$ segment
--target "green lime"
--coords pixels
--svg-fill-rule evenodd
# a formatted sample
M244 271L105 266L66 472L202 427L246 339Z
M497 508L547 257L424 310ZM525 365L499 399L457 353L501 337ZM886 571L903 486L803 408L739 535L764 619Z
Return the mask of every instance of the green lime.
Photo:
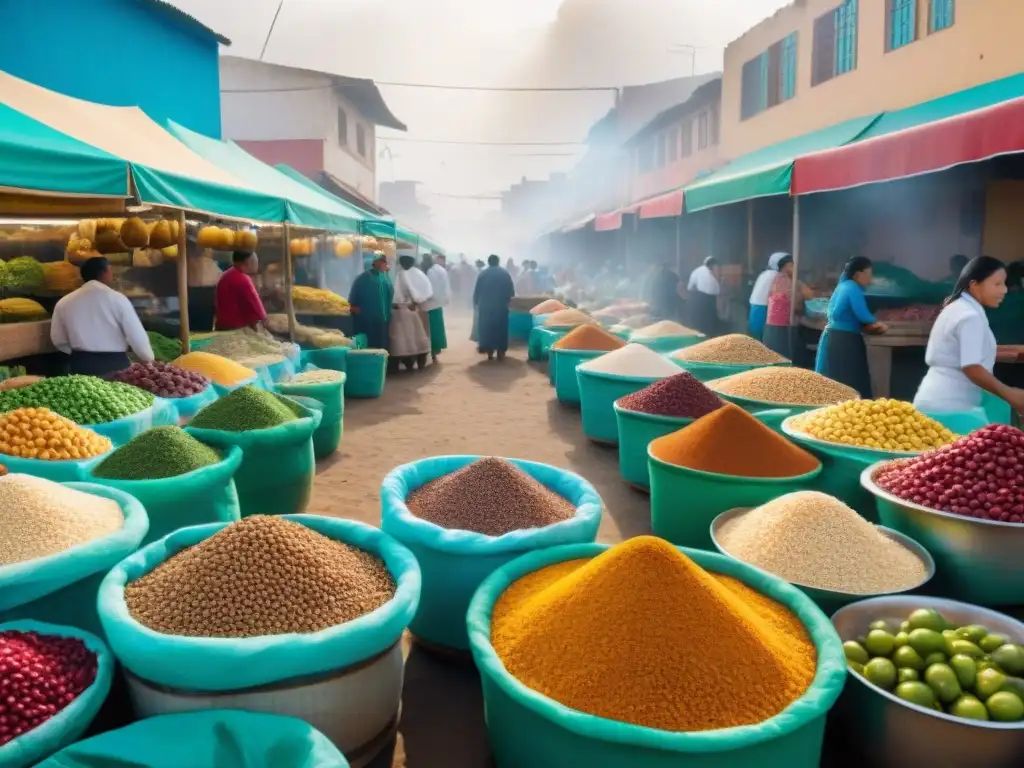
M908 645L900 648L895 651L892 658L895 664L898 668L909 667L922 672L926 666L922 657L912 648Z
M966 693L949 706L948 713L954 716L966 719L979 720L989 720L988 713L985 705L977 698Z
M979 641L979 645L984 652L991 653L1000 647L1010 642L1010 638L1005 635L997 633L992 633L987 635Z
M955 672L961 688L966 690L972 689L975 684L977 675L977 665L974 659L965 655L955 655L949 661L949 665Z
M925 682L931 687L939 701L947 704L953 702L963 694L956 674L948 664L938 663L929 666L925 672L924 677Z
M856 662L863 665L869 661L870 656L861 644L855 641L847 641L842 644L847 660L852 662Z
M1014 675L1021 675L1024 671L1024 649L1021 645L1008 643L1001 646L991 653L992 659L1000 668L1009 674Z
M887 657L891 655L895 648L895 638L888 632L881 629L873 629L868 634L866 638L864 647L870 656L878 656Z
M864 675L864 665L857 662L848 661L848 668L852 671L862 676Z
M979 672L985 669L996 669L998 672L998 668L994 661L989 658L984 657L977 661L977 669Z
M985 703L989 714L993 720L1001 722L1017 722L1024 718L1024 702L1016 694L1006 691L1000 691L988 698Z
M984 654L980 648L971 641L961 639L957 639L947 643L946 652L951 656L960 654L970 656L971 658L980 659Z
M907 681L909 682L900 683L895 690L895 695L901 699L923 707L932 708L936 702L936 698L932 689L924 683L919 681Z
M908 667L898 669L898 682L901 683L920 680L920 675L918 671Z
M877 620L869 623L869 630L881 630L889 632L890 630L888 623L884 620Z
M927 655L924 659L926 667L935 664L947 664L947 658L945 654L941 652L934 652Z
M946 641L940 633L929 629L920 628L910 631L908 638L908 644L923 657L935 652L943 651L946 646Z
M899 631L909 633L911 627L909 621L902 621L899 626Z
M975 624L971 624L957 629L956 633L959 638L968 640L976 644L980 643L983 638L987 636L988 630L983 626Z
M894 642L895 648L898 648L907 645L909 641L909 634L904 631L899 631L894 637Z
M1007 677L1006 681L1001 689L1016 694L1024 700L1024 679L1017 677Z
M923 608L914 611L908 618L908 622L911 629L929 629L937 632L941 632L949 627L945 619L936 610L932 609Z
M1001 672L996 669L985 669L978 672L974 687L974 691L981 700L986 700L993 695L1002 689L1006 681L1006 676Z
M887 658L878 657L874 658L865 665L863 675L868 681L877 686L886 690L891 690L896 686L897 680L897 671L895 665Z

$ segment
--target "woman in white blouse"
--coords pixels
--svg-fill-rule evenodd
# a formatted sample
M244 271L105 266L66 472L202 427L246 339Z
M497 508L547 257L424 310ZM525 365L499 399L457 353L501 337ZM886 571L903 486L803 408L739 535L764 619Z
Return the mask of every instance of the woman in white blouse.
M919 388L914 400L915 407L922 411L935 414L968 411L981 407L984 393L989 393L1004 400L1015 410L1024 412L1024 390L1003 384L993 374L996 357L996 342L984 309L999 307L1007 293L1005 264L993 257L981 256L970 261L960 274L953 293L947 300L931 331L925 355L928 371Z
M712 256L708 256L701 265L690 274L687 285L689 309L689 321L692 327L708 336L714 336L718 329L718 316L717 305L720 288L719 276L720 268L716 259Z

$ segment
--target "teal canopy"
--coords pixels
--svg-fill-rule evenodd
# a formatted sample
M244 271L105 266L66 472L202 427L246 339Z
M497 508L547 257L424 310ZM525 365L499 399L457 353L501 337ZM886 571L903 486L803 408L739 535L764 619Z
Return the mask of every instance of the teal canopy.
M715 172L684 188L685 211L692 212L755 198L789 194L793 165L797 157L811 153L844 145L860 139L883 115L880 113L854 119L759 149L737 159Z
M295 169L286 164L278 164L273 168L282 175L290 179L294 183L305 188L308 192L321 198L327 203L347 212L349 216L358 221L361 229L364 233L377 234L373 229L377 224L389 229L380 232L381 236L394 237L394 223L381 220L374 214L356 206L329 192Z
M325 196L316 193L287 175L255 158L232 141L220 141L195 132L172 121L168 121L167 128L175 137L193 151L254 189L264 191L281 199L284 212L284 220L297 225L317 229L351 232L356 232L364 218L348 208L335 204Z
M68 195L128 197L129 193L129 168L126 162L106 152L56 130L4 104L0 104L0 186L12 189Z

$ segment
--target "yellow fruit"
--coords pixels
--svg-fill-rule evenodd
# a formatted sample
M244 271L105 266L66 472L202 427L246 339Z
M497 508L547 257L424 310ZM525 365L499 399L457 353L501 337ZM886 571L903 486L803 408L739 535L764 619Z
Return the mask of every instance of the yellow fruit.
M166 220L158 220L147 225L150 229L149 238L149 244L151 248L161 249L169 247L177 244L177 240L172 231L172 223Z
M336 256L340 258L346 258L352 255L354 251L354 245L349 239L341 239L336 242L334 251Z
M120 232L121 241L129 248L144 248L149 246L150 238L148 229L145 223L141 218L134 217L128 219L122 226Z

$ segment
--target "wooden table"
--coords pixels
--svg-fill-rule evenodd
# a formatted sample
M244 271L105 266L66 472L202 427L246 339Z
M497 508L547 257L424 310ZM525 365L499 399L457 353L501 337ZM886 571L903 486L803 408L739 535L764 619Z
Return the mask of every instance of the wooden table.
M0 361L7 361L29 356L52 353L56 351L50 340L50 333L51 321L49 319L40 321L0 324Z

